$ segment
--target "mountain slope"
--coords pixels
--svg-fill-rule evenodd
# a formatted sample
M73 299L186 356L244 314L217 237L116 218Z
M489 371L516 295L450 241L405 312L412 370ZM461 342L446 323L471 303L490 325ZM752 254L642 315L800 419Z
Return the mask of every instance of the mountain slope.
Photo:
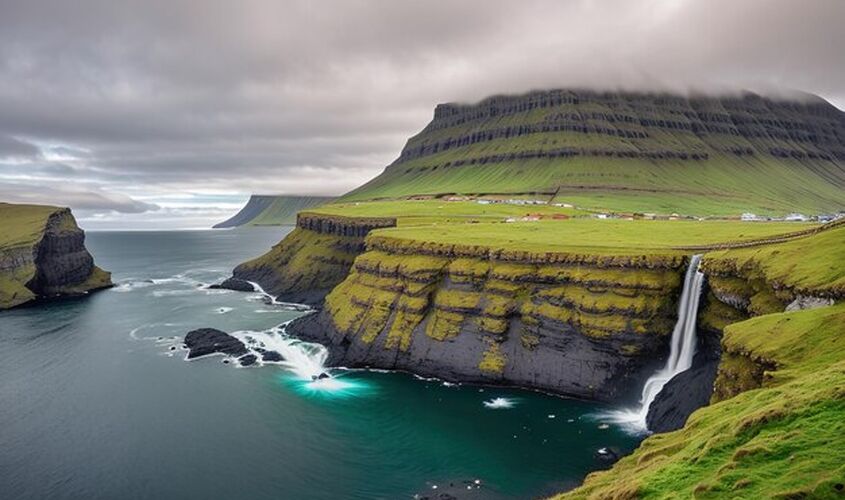
M331 197L313 196L259 195L252 195L245 206L236 214L227 220L212 226L216 228L227 228L245 225L295 225L297 212L322 205L333 200Z
M495 96L473 105L444 104L436 108L433 121L421 132L409 140L398 159L379 176L343 197L343 201L450 194L538 194L586 207L663 213L676 212L698 215L737 215L746 210L775 215L795 211L821 213L845 209L845 113L819 98L810 95L794 101L777 101L752 94L730 97L687 97L665 94L619 93L555 90L516 96Z

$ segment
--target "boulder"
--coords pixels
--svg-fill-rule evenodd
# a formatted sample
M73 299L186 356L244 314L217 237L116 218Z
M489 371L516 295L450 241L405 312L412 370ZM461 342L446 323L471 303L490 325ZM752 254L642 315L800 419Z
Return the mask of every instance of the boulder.
M234 337L222 331L211 328L204 328L190 331L185 337L185 344L189 350L187 358L190 359L211 354L220 353L236 357L242 356L248 353L247 349L241 341Z

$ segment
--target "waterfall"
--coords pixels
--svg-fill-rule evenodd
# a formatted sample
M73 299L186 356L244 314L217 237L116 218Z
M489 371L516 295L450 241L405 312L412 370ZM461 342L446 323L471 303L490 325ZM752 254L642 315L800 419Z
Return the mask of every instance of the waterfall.
M696 327L698 307L704 276L699 270L701 255L693 255L686 273L680 301L678 308L678 319L673 330L670 342L670 353L665 366L656 372L648 379L643 387L639 407L631 410L609 412L605 415L612 421L628 426L639 432L647 431L646 417L651 404L669 380L678 374L687 370L691 367L696 348Z

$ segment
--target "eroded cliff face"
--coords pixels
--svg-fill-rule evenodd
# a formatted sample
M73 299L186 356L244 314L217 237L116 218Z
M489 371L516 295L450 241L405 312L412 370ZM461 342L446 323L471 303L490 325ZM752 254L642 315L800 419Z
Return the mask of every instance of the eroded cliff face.
M234 278L258 283L266 291L282 301L314 305L320 305L324 297L347 276L354 259L365 250L364 238L373 229L396 226L395 218L352 218L301 213L297 217L297 227L266 254L236 267L233 272Z
M6 248L0 248L0 309L12 307L43 298L78 295L111 286L110 274L95 266L93 258L84 245L85 236L68 208L56 208L35 228L31 228L37 236L30 241L25 241Z
M639 386L666 354L668 336L674 324L676 303L685 262L685 257L604 257L491 251L487 249L408 242L373 236L368 239L368 251L356 259L348 277L326 297L324 310L290 324L289 331L299 337L329 345L332 365L406 370L420 375L460 381L524 386L571 396L617 402L632 397L631 387Z

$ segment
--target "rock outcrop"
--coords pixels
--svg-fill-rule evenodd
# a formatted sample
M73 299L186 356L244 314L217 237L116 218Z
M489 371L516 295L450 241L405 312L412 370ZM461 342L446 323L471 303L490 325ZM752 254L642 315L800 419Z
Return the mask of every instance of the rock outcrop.
M185 337L184 342L189 350L187 358L191 359L212 354L224 354L235 357L247 355L249 352L244 344L238 339L222 331L211 328L201 328L187 333ZM255 363L255 357L253 356L252 362Z
M93 258L84 246L85 234L79 227L69 209L56 207L27 205L15 205L0 203L0 309L13 307L40 299L80 295L96 290L112 286L109 273L95 266Z
M297 227L265 255L237 266L233 272L233 277L241 283L248 281L256 282L267 292L281 301L313 305L319 305L327 294L346 277L354 259L365 250L364 237L374 229L396 226L396 220L392 218L356 218L300 213L297 217Z

